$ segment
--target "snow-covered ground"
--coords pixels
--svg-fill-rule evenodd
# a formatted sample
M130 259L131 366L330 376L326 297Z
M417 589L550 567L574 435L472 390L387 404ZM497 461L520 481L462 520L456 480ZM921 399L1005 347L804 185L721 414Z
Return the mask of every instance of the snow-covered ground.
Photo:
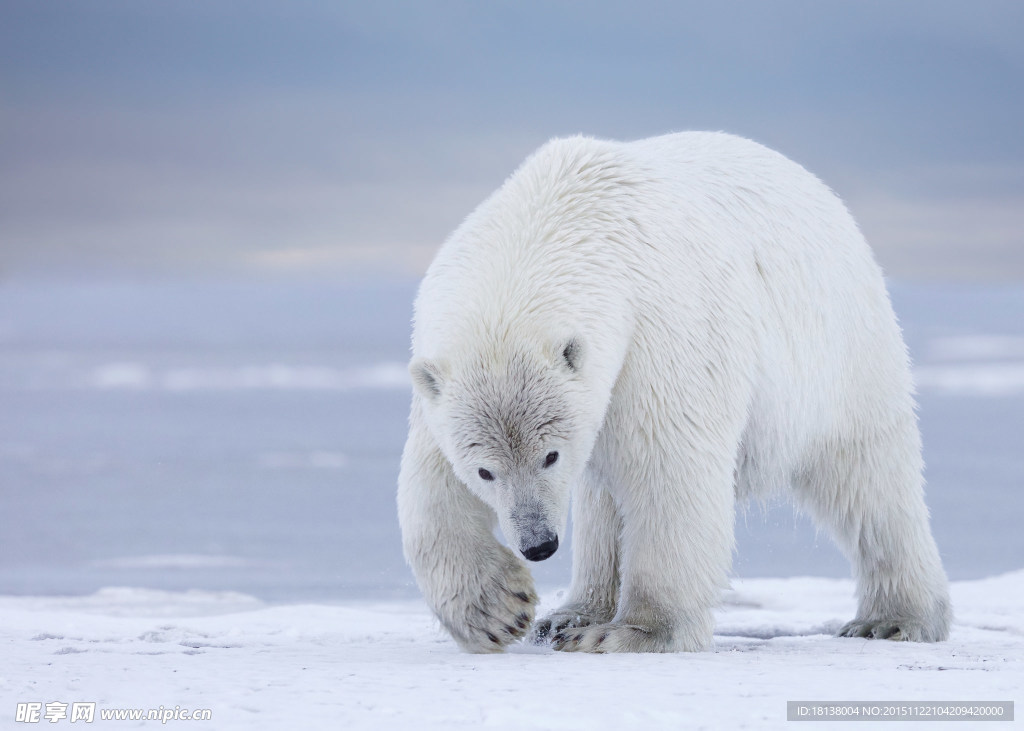
M848 580L804 578L738 580L718 613L714 651L696 654L612 656L555 653L549 649L519 644L503 655L467 655L441 634L420 602L267 605L242 594L199 592L172 593L140 589L106 589L85 597L8 597L0 599L0 645L2 652L0 727L12 723L18 702L55 703L95 703L94 717L116 709L209 709L212 718L201 727L221 729L598 729L785 728L787 701L1022 701L1024 692L1024 570L994 578L953 584L957 617L950 641L933 645L835 638L830 635L853 613L852 586ZM550 609L558 599L552 594L543 601ZM110 728L137 724L110 720Z
M933 527L953 588L956 621L951 641L932 646L835 639L829 635L855 611L848 567L827 539L785 504L740 511L734 589L719 612L715 651L696 655L617 657L563 655L522 645L499 657L463 655L433 624L402 561L394 503L397 464L405 434L409 394L404 368L413 283L373 282L344 286L299 282L189 282L141 283L3 283L0 287L0 727L28 728L15 721L18 703L95 703L98 724L101 709L211 710L206 728L711 728L783 726L787 700L1020 700L1024 654L1024 451L1024 289L895 285L893 295L915 362ZM568 581L570 546L533 569L547 609ZM151 726L160 722L111 721L111 727Z

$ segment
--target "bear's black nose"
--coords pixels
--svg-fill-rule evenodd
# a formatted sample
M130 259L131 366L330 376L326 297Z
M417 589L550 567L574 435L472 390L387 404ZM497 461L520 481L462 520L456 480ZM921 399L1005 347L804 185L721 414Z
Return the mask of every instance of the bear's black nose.
M523 550L523 554L529 561L541 561L547 559L556 552L559 544L557 535L554 538L536 546Z

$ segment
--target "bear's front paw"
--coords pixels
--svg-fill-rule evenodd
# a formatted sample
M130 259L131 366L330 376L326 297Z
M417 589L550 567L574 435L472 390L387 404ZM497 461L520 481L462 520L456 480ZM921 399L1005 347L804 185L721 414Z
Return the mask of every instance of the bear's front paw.
M532 578L527 568L505 548L489 572L483 572L476 589L466 589L438 608L437 616L462 649L476 653L501 652L505 646L523 637L533 621L538 598L534 590Z
M537 622L530 636L530 641L536 644L543 644L549 641L551 637L566 629L580 628L608 622L615 612L578 605L566 605L551 613Z

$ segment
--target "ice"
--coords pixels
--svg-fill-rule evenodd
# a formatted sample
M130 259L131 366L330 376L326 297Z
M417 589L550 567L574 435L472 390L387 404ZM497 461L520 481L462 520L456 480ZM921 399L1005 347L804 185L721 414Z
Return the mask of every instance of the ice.
M989 360L1013 358L1019 360L1024 360L1024 337L1001 335L988 335L981 334L950 337L940 337L931 339L926 354L929 360L937 361L948 360Z
M339 390L380 388L385 389L408 389L411 381L404 363L382 363L373 366L341 369L319 366L300 366L280 364L256 365L243 365L229 368L203 367L155 369L139 363L112 363L99 366L87 382L98 389L158 389L177 392L188 391L273 390ZM72 376L71 383L80 381Z
M5 649L4 675L0 677L1 712L12 719L16 702L97 702L97 708L210 708L213 728L505 729L737 728L786 729L786 700L1020 700L1024 680L1024 571L952 585L957 615L949 641L932 645L832 637L833 631L853 613L852 581L803 578L737 580L718 613L714 650L696 654L595 656L556 653L548 648L520 644L501 655L466 655L443 635L420 602L271 605L234 593L108 589L83 597L0 597L0 639ZM556 596L542 597L546 609L557 604Z
M1018 396L1024 393L1024 362L1019 363L999 363L965 366L940 366L920 367L915 370L915 382L919 391L955 395L996 397L1001 396Z
M186 569L209 568L214 569L247 567L253 563L247 559L235 556L188 554L161 554L150 555L119 557L94 561L93 565L98 567L124 569L140 568L155 569Z
M151 388L155 379L150 369L142 364L134 363L117 362L103 365L96 369L91 380L94 387L102 389L115 389L119 388L140 389Z
M926 363L915 368L915 382L920 391L952 396L994 397L1021 396L1024 392L1024 336L980 334L931 338L925 350Z

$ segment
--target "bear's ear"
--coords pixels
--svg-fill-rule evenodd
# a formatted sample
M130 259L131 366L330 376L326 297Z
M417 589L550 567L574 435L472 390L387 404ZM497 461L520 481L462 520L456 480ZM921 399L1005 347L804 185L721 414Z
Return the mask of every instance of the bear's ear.
M410 363L409 369L414 387L419 394L428 400L433 401L440 396L444 380L444 369L442 365L425 359L416 359Z
M561 359L563 363L570 371L574 373L578 372L582 355L582 347L578 339L572 338L563 344L560 354Z

